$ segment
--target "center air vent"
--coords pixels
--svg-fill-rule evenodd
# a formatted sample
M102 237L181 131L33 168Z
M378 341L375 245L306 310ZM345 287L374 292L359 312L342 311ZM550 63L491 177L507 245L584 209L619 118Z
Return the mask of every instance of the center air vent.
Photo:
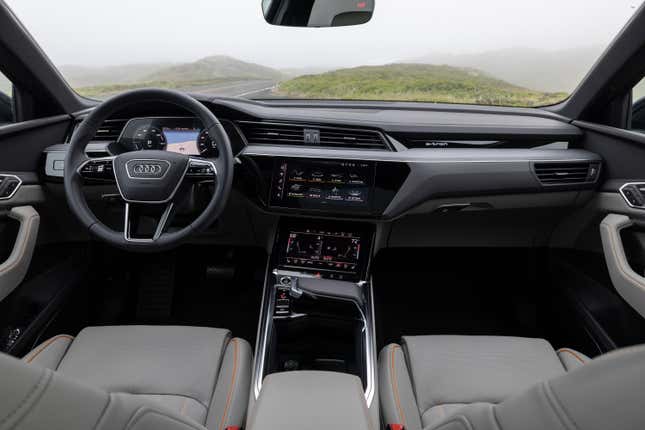
M240 121L239 125L249 145L294 145L357 149L376 149L387 150L388 148L385 138L380 131L327 126L309 125L302 125L272 122L262 122Z
M600 166L599 162L569 162L547 163L534 163L534 171L539 181L544 185L563 185L570 184L591 183L595 182L598 177Z

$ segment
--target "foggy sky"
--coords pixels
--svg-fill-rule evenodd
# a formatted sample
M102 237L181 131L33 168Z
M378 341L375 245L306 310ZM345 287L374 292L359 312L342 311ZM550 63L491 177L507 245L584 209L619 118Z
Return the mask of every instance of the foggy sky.
M594 45L605 48L641 4L641 0L377 0L374 17L368 24L354 27L319 29L305 29L277 27L266 24L261 13L260 0L6 0L56 65L74 65L95 66L137 63L193 61L206 56L221 54L274 67L341 67L365 64L381 64L423 56L429 53L468 54L508 48L527 48L555 50Z

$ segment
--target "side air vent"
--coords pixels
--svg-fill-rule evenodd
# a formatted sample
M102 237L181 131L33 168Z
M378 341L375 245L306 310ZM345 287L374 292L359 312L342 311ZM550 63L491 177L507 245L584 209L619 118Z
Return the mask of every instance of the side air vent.
M270 122L262 122L240 121L239 126L249 145L290 145L317 146L337 148L364 149L374 149L389 150L385 138L379 131L339 127L311 125L304 125Z
M534 163L534 171L539 181L544 185L564 185L571 184L592 183L596 181L598 177L600 168L600 163L596 162L558 162L556 163Z

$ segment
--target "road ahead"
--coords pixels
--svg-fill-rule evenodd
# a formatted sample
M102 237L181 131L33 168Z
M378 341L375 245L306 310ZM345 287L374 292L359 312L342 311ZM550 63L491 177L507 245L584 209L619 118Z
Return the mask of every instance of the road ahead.
M277 81L269 80L245 80L247 81L229 82L219 85L197 86L180 89L187 92L214 96L240 97L253 98L261 98L269 95L277 83Z

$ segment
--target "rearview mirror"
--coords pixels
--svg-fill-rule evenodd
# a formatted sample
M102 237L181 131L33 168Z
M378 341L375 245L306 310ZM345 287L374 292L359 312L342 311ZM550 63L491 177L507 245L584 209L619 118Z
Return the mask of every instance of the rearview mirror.
M375 0L262 0L262 7L265 20L270 24L283 26L304 27L333 27L357 25L367 23L371 19L374 9Z

